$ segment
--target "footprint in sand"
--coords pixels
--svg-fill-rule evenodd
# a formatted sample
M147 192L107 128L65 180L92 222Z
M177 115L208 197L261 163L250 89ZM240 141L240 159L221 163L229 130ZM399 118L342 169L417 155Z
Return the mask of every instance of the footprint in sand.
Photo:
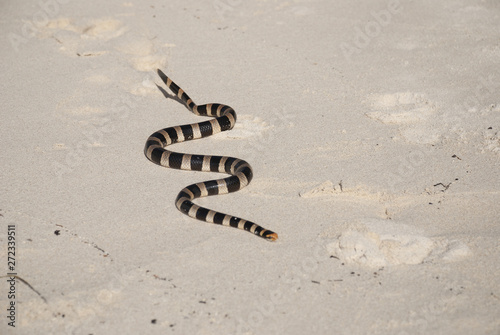
M134 95L138 96L157 95L158 93L157 83L155 81L156 77L155 79L151 74L145 74L141 82L134 84L130 90L130 92Z
M176 46L172 44L162 44L156 39L146 36L142 33L131 31L119 20L106 18L83 20L64 18L50 20L40 31L39 38L53 38L58 42L60 51L72 57L96 57L118 52L124 54L134 69L143 72L147 72L142 81L130 88L130 93L140 96L144 96L158 93L154 80L150 74L157 69L166 67L171 48ZM100 83L109 82L109 78L101 74L86 79L93 83ZM112 44L104 43L112 39L116 39ZM107 50L103 46L113 46ZM126 38L119 38L126 33Z
M498 117L500 109L500 103L494 103L481 106L478 100L477 105L468 109L461 105L457 106L449 106L444 110L437 114L437 108L424 94L407 92L400 92L389 94L372 94L366 99L372 111L365 114L367 117L387 125L395 125L399 127L399 133L407 142L417 144L435 144L439 142L461 144L473 147L481 153L490 152L500 154L500 137L498 129L494 127L495 121Z
M167 61L169 57L171 48L176 46L173 44L158 45L154 42L141 36L135 36L132 34L125 42L125 40L118 44L116 48L118 51L129 56L129 61L135 70L143 72L146 72L141 82L135 84L130 91L132 94L141 96L154 95L158 94L157 83L158 78L153 73L158 69L165 69L167 65Z
M370 267L378 267L392 265L401 265L405 264L412 265L426 263L442 263L458 261L468 256L471 252L467 245L460 241L426 237L417 227L392 221L377 219L365 219L364 221L353 224L339 235L330 243L326 247L330 255L338 258L345 263L353 263Z
M116 49L122 53L130 56L130 62L135 69L144 72L152 72L159 68L165 68L168 56L171 48L176 46L173 44L159 44L156 40L148 38L142 35L131 32L127 35L127 39L119 42Z
M368 117L372 119L388 125L398 125L402 136L405 140L411 143L428 144L434 144L440 139L440 134L426 126L426 121L433 117L436 111L436 107L428 100L424 94L408 92L398 92L390 94L373 94L368 97L368 103L373 111L365 114Z
M166 67L169 48L175 46L171 44L161 44L153 38L144 35L139 33L129 32L128 27L124 25L122 21L115 19L104 18L83 20L81 19L58 18L50 21L40 30L39 38L53 38L59 43L61 51L71 56L88 57L95 57L105 55L115 51L120 52L129 56L131 65L138 71L147 72ZM110 45L102 43L120 37L126 33L128 38L119 40L113 43L113 49L109 50L103 50L103 46Z
M105 18L84 20L76 20L68 18L56 18L58 19L49 20L47 24L39 30L38 38L52 38L56 40L60 46L60 51L72 56L91 57L100 56L108 53L108 50L102 50L102 43L121 36L127 31L127 27L123 26L122 22L118 20Z

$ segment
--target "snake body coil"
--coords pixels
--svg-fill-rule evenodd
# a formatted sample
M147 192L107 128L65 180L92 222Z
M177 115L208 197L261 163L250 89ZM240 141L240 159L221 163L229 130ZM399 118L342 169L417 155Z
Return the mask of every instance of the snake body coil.
M196 105L186 93L161 71L158 69L158 74L166 85L194 114L202 116L210 116L216 118L206 121L161 129L151 135L147 140L144 151L147 158L154 163L164 167L186 170L228 173L230 177L202 182L190 185L181 190L175 201L176 207L184 214L202 221L243 229L268 240L273 241L279 238L277 234L250 221L199 206L191 201L197 198L228 193L237 191L249 184L253 176L251 167L246 161L236 158L224 156L214 156L194 154L185 154L166 150L165 147L172 144L206 137L224 131L232 129L236 121L236 113L231 107L221 104Z

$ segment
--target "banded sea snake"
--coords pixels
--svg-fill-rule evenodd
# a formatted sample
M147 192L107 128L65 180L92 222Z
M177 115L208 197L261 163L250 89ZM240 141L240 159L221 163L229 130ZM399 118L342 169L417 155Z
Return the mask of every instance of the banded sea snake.
M268 240L273 241L277 240L278 235L272 231L266 229L250 221L195 205L192 200L203 197L234 192L239 190L248 185L252 179L253 175L251 167L246 161L233 157L178 153L164 149L168 145L201 138L232 129L236 121L236 114L232 107L216 103L201 105L196 105L186 93L160 70L158 69L158 74L169 89L186 104L190 111L197 115L216 117L210 120L198 123L188 124L161 129L151 135L147 140L144 151L147 158L154 163L164 167L186 170L227 173L230 177L202 182L190 185L181 190L175 201L176 207L184 214L202 221L243 229Z

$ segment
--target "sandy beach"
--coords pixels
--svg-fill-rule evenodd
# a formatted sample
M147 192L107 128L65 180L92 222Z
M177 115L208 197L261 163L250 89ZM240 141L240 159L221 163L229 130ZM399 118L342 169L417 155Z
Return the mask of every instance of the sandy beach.
M2 33L0 97L2 102L0 130L2 172L0 182L0 334L500 334L500 3L492 0L396 1L279 1L263 0L157 1L121 1L31 0L0 3L0 25ZM187 185L227 175L162 168L150 162L142 152L148 136L162 128L207 120L191 113L176 99L162 93L158 86L170 93L155 70L161 69L199 104L222 103L233 107L239 117L234 129L206 138L170 146L175 152L235 156L252 164L253 181L239 192L194 200L196 204L251 220L279 234L279 240L270 242L244 231L194 220L176 210L174 202L179 191Z

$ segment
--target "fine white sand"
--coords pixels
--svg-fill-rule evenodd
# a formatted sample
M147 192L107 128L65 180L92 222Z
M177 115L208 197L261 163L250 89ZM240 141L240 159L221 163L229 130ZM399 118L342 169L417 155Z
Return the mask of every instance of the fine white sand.
M0 285L0 334L500 334L500 4L496 1L427 1L273 1L269 0L151 1L109 1L32 0L1 2L1 121L0 276L7 275L7 224L16 228L16 298L9 300L6 277ZM255 170L253 183L237 193L197 200L202 205L251 220L280 234L273 244L243 231L199 222L179 213L173 202L183 186L222 175L160 168L147 160L142 151L148 135L164 127L205 120L188 112L177 100L166 98L155 84L165 87L155 72L160 67L199 104L217 102L231 105L239 115L234 130L197 141L175 145L172 150L190 153L232 155L249 161ZM8 305L15 301L15 328L8 326Z

